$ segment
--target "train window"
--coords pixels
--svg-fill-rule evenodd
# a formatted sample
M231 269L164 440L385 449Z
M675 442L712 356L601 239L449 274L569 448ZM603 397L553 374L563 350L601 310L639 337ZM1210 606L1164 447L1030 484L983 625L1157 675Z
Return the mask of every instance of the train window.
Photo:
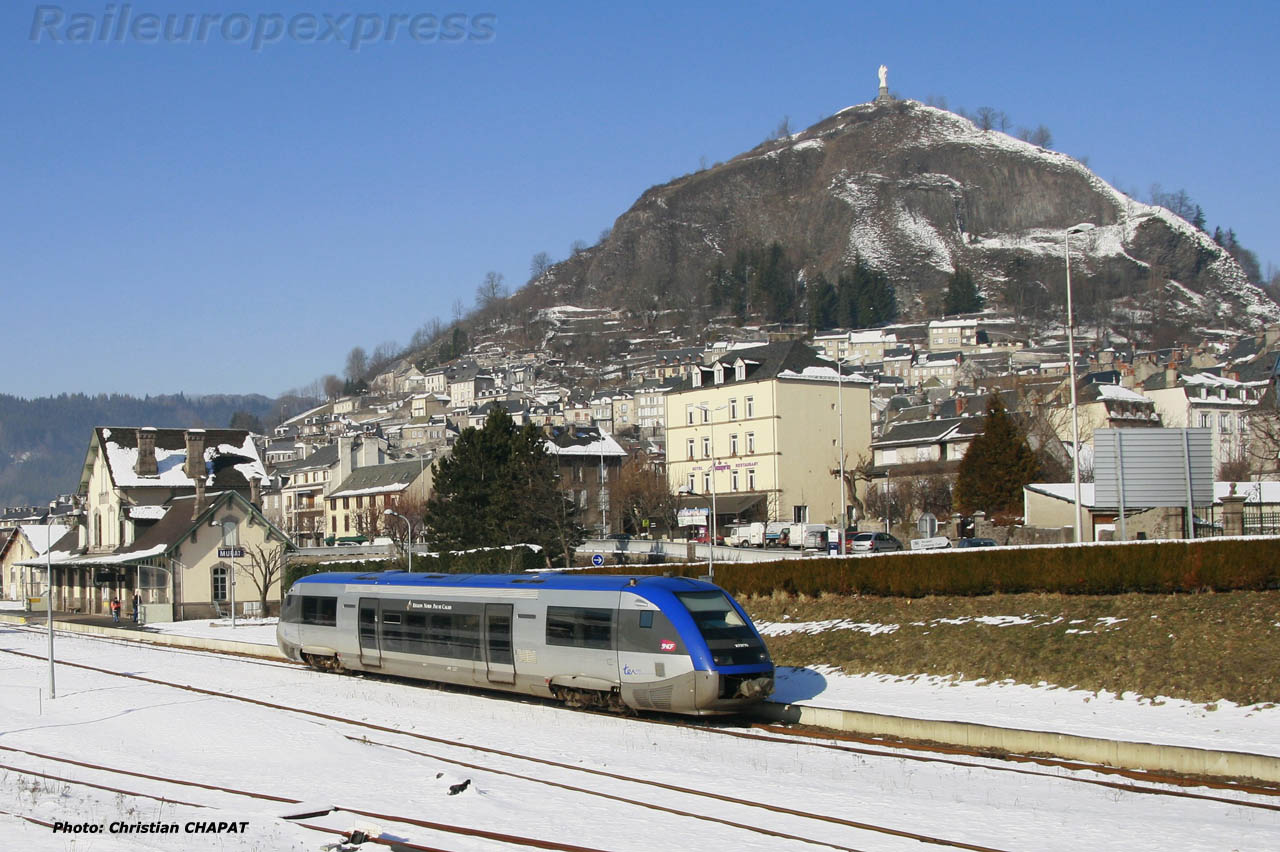
M299 595L291 594L286 595L283 605L280 618L283 623L300 623L301 607L301 599Z
M638 626L641 628L652 628L653 622L653 611L643 611L639 613Z
M613 649L613 610L592 608L559 607L549 606L547 610L546 643L552 645L600 649Z
M459 659L476 661L482 659L480 653L480 616L475 614L455 613L432 613L429 617L422 652L431 655Z
M707 639L738 639L755 641L754 634L723 592L717 591L697 591L695 592L677 592L676 595L689 611L703 637Z
M337 597L328 597L303 595L299 596L300 602L298 623L325 626L336 626Z

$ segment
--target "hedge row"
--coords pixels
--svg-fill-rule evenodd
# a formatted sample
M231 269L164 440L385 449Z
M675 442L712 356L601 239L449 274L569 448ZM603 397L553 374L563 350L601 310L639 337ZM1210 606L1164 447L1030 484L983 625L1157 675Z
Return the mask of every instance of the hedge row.
M1270 538L1169 541L1076 546L973 549L751 563L723 563L715 565L715 582L735 596L768 595L777 592L814 596L825 594L919 597L929 595L976 595L1037 592L1074 594L1167 593L1201 591L1257 590L1280 587L1280 539ZM638 565L632 573L665 573L693 577L706 575L705 562L648 569ZM592 573L618 573L602 567Z
M490 574L525 572L546 567L546 560L540 552L527 547L505 547L430 554L415 554L412 566L414 573ZM322 563L290 562L285 569L282 588L287 591L299 577L328 572L358 573L384 571L392 569L407 570L407 562L404 558L364 560L336 563L332 561Z

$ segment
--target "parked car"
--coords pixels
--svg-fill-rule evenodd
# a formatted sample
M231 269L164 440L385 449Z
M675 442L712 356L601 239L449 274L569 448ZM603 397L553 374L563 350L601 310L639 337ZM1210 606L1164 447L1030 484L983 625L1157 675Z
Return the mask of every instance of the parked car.
M969 537L960 539L953 545L958 548L985 547L994 547L999 545L995 540L990 538Z
M861 532L854 535L849 547L850 552L858 553L900 551L904 549L900 540L890 534L882 532Z

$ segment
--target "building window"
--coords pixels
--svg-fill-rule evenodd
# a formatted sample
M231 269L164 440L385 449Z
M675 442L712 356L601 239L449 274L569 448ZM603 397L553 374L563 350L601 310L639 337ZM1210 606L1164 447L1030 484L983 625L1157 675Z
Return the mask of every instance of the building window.
M807 505L793 505L793 523L808 523L808 509Z
M693 493L695 489L695 475L691 473L687 475L687 490L691 493Z
M745 415L748 419L754 416L754 397L749 396L745 398Z
M704 403L700 408L702 416L702 423L708 423L710 419L710 415L711 407Z
M1204 413L1200 413L1200 428L1211 428L1211 415Z
M711 455L710 437L704 436L702 439L702 456L708 459Z
M746 432L746 450L748 454L754 454L756 450L755 441L755 436L753 432Z
M730 455L735 456L738 454L738 437L737 433L730 434Z
M363 496L358 496L354 499L356 499L356 509L363 509Z
M225 547L234 547L239 546L239 541L238 532L239 526L234 520L228 519L221 522L222 538L222 545Z
M213 568L211 578L212 600L221 602L228 600L228 572L226 567L222 565L218 565Z
M336 533L336 526L337 520L336 516L331 516L331 532Z
M1221 431L1225 432L1229 430L1229 418L1227 414L1221 414L1219 420L1219 426Z
M747 489L753 492L756 488L755 468L747 468Z
M687 425L691 425L694 423L693 406L688 404L686 407L686 421Z
M350 532L350 515L343 515L343 532Z
M692 460L695 456L695 439L689 438L687 441L687 458Z
M729 401L729 420L736 420L738 415L737 410L737 402L736 398L731 398Z
M345 510L349 509L349 497L342 497L342 508Z
M711 477L710 473L705 473L702 475L703 485L703 493L709 493L711 490Z
M731 490L735 492L739 490L739 471L734 469L731 473Z

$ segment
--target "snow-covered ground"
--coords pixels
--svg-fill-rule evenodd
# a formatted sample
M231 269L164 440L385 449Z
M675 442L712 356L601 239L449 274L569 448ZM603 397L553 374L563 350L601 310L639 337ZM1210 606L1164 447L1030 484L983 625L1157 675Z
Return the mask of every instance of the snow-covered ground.
M63 634L57 637L57 658L237 694L555 762L555 767L386 732L362 732L338 723L68 667L58 668L57 700L48 700L46 662L0 652L0 746L325 804L606 849L808 849L814 843L757 833L747 825L858 850L902 850L924 846L916 840L804 819L581 772L590 769L999 849L1126 849L1231 850L1280 848L1280 813L1213 801L1145 795L1068 780L1083 775L1031 768L1031 775L823 749L810 744L766 743L630 719L582 714L540 704L320 673L256 661L113 643ZM284 821L279 814L297 808L140 778L109 777L101 772L0 749L0 812L103 826L116 822L247 821L246 834L68 836L0 813L6 848L30 850L317 850L333 839ZM781 690L798 698L821 678L831 694L857 695L877 683L883 695L921 685L873 678L843 679L807 670L782 677ZM512 848L492 841L395 826L395 832L413 842L459 850ZM44 635L0 624L0 649L44 653ZM306 821L347 830L379 821L340 812ZM593 795L587 790L693 812L722 822L696 819ZM1004 687L931 685L937 695L1007 694ZM168 798L169 803L80 786L82 780ZM35 769L52 776L39 781L15 768ZM389 743L428 754L423 757L373 743ZM450 796L448 787L470 779L467 789ZM1237 794L1195 789L1209 795L1245 798ZM207 806L199 809L170 803L176 799Z
M916 718L966 722L1122 740L1227 750L1280 756L1280 705L1241 706L1223 700L1210 705L1169 698L1146 699L1138 696L1001 682L967 681L928 676L904 677L876 674L849 676L825 665L800 668L779 667L773 701ZM275 646L275 619L239 619L233 630L229 620L184 622L152 625L159 632ZM814 622L760 625L765 637L782 632L859 629L869 632L889 631L891 625ZM1010 623L1018 617L986 619L993 626Z

